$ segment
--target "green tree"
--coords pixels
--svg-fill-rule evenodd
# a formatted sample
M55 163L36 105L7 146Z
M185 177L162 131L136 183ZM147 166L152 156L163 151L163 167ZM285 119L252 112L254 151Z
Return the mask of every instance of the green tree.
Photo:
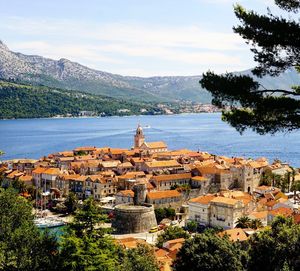
M78 201L76 196L75 193L71 192L70 192L66 199L66 201L64 203L67 208L67 212L70 213L74 213L77 207L77 201Z
M249 243L250 247L249 252L249 257L248 270L251 271L263 270L268 271L278 271L287 267L288 266L290 270L300 270L300 225L295 224L291 218L285 218L278 215L273 222L270 228L259 232L255 234L250 238Z
M107 231L99 226L107 221L107 215L103 214L101 210L96 204L93 198L89 198L84 201L82 206L76 211L74 218L74 222L70 224L70 228L75 231L76 235L79 237L86 235L96 235L103 236L106 232Z
M60 246L61 249L60 254L60 270L73 271L89 270L110 271L115 271L120 270L120 263L122 262L122 258L120 258L123 254L122 249L114 243L112 239L106 236L99 237L95 237L90 235L84 235L83 237L79 237L73 232L69 232L68 234L63 236Z
M191 232L196 232L197 230L198 225L196 221L189 221L186 226L188 231Z
M300 127L300 86L292 86L291 89L268 89L261 85L250 76L229 74L221 75L217 75L210 71L205 74L200 82L202 86L208 90L213 95L213 104L223 108L222 118L242 133L245 129L249 128L260 134L273 133L280 131L291 131ZM266 15L260 15L253 11L247 11L240 5L235 5L234 10L235 14L242 24L233 28L235 33L239 34L247 43L253 45L251 50L254 54L254 59L259 65L251 72L256 76L261 77L265 75L277 76L282 72L290 68L294 68L300 73L300 28L299 21L276 16L271 14L270 12ZM275 0L277 5L288 12L298 13L299 9L299 0Z
M75 213L74 222L70 224L67 230L63 236L60 245L60 262L59 260L60 270L70 270L74 271L89 270L112 271L116 271L120 269L121 257L123 257L124 253L120 247L116 245L110 237L104 234L106 231L100 227L102 223L106 221L107 216L102 214L100 209L96 205L92 198L88 198L83 204Z
M122 267L122 271L159 271L159 263L158 263L154 254L154 250L151 246L143 244L138 244L137 248L130 249L126 251L126 255L124 261L124 263Z
M261 221L262 220L256 219L252 219L254 220L251 220L250 224L250 228L254 229L258 229L263 227L263 225Z
M156 220L159 222L165 218L172 219L174 218L176 214L175 209L171 208L158 208L154 210L156 211L155 212Z
M246 216L241 216L243 217L238 218L236 226L236 228L249 228L251 225L251 220L250 218Z
M177 226L168 226L164 231L164 232L159 235L158 234L157 243L157 247L162 247L164 242L171 240L180 238L184 238L186 239L190 237L190 235L185 231L181 228Z
M243 254L238 245L234 243L229 240L228 236L221 237L209 231L205 231L205 232L201 234L196 234L193 238L187 239L178 253L174 265L176 271L186 270L193 271L203 270L204 271L214 271L233 270L237 271L240 270L244 270L242 262Z
M55 237L46 232L43 234L37 229L33 222L32 207L24 198L18 196L15 190L8 188L10 189L0 191L0 270L55 270L56 268L58 249L57 243Z

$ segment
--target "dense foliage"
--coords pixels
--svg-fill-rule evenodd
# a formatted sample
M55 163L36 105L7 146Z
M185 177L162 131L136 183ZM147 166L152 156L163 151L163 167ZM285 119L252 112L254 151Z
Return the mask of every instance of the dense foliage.
M168 207L164 207L166 208L156 208L155 210L155 214L157 222L161 222L163 219L167 218L172 220L175 216L176 214L175 209Z
M122 271L159 271L159 264L156 259L154 253L154 248L149 245L139 244L138 243L138 247L128 250L125 255L124 262L122 267Z
M217 75L210 71L205 74L200 82L202 87L206 88L213 96L213 104L223 108L223 119L228 122L240 132L250 128L261 134L270 133L274 133L280 131L291 131L300 128L300 86L293 86L289 89L267 89L256 81L250 76L229 74ZM260 15L253 11L247 11L241 5L236 5L234 9L236 15L242 24L234 28L234 31L244 38L248 44L253 45L251 50L254 54L254 59L258 64L256 68L252 71L255 76L261 77L265 75L276 76L288 69L295 69L300 73L300 26L299 21L293 20L291 16L287 19L273 15L270 12L266 15ZM292 12L297 13L299 9L299 0L285 0L287 1L275 0L277 5L288 12Z
M300 225L293 222L292 218L286 218L279 216L272 222L271 226L257 232L246 241L242 242L234 242L230 241L227 235L222 237L210 230L206 230L204 233L195 235L191 238L187 239L178 254L174 264L176 271L185 270L193 271L200 270L210 271L223 270L271 271L290 270L300 270ZM240 220L247 222L244 218Z
M7 118L35 118L61 116L79 116L80 111L91 111L98 115L106 116L117 115L148 114L158 114L163 112L157 106L150 103L146 104L141 102L130 102L113 98L102 96L93 95L81 92L68 90L56 89L44 86L34 86L11 82L0 81L0 119Z
M24 198L18 196L16 192L12 189L0 190L0 270L31 270L56 270L57 268L58 247L56 239L47 232L41 233L35 226L33 222L32 207Z
M206 231L201 234L197 234L192 238L186 240L183 246L177 255L177 259L175 262L175 270L178 271L185 270L194 271L198 270L209 271L213 271L234 270L236 271L243 270L242 259L242 251L239 246L231 242L227 236L222 238L217 235L212 231Z
M184 238L186 239L190 237L190 235L184 230L180 227L176 226L170 226L166 228L163 233L159 234L158 236L156 245L161 248L165 242L171 240L180 238Z

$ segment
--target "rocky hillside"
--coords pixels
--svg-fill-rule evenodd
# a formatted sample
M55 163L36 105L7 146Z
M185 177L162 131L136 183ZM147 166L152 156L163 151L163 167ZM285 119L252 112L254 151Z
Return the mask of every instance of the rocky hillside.
M184 76L154 77L146 78L138 77L122 76L92 69L66 59L54 60L43 57L12 52L4 43L0 41L0 78L7 79L11 78L20 80L31 83L43 84L47 86L78 90L95 94L125 99L133 99L147 101L165 101L188 100L198 102L206 103L210 102L211 98L210 94L205 90L202 89L198 83L202 76ZM299 75L293 70L287 72L276 78L268 77L259 80L266 87L288 87L296 84L300 84ZM241 73L248 73L251 71L245 71Z

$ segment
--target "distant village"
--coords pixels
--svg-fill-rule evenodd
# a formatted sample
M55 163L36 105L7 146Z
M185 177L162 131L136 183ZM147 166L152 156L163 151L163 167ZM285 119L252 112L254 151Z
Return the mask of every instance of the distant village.
M185 149L170 151L165 142L147 142L142 128L139 124L133 136L133 147L129 149L121 149L106 147L87 146L51 154L38 160L28 159L17 159L2 162L0 166L0 175L4 187L17 180L23 184L25 188L21 196L32 197L33 189L38 188L44 195L58 204L72 192L81 200L92 197L105 209L115 214L116 221L112 224L122 233L135 233L152 230L162 222L153 220L153 210L160 208L171 208L175 210L175 214L171 222L187 224L190 220L196 222L199 227L220 227L229 235L233 241L241 241L246 239L258 229L244 229L236 228L239 218L246 216L254 220L260 220L262 226L268 226L277 215L292 217L296 223L300 223L300 192L294 189L294 184L300 181L300 174L299 170L279 161L270 162L265 158L253 159L219 156L204 152ZM172 262L184 240L168 241L156 254L159 259L168 263ZM119 239L123 245L131 247L141 241L134 238Z

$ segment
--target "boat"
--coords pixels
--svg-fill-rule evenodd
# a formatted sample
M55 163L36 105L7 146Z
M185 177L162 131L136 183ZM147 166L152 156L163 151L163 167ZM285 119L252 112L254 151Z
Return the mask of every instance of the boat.
M43 218L38 218L34 219L34 223L37 227L37 228L41 229L50 228L59 227L65 225L65 222L55 217L47 217Z
M150 125L146 125L145 124L144 128L148 129L152 127Z

